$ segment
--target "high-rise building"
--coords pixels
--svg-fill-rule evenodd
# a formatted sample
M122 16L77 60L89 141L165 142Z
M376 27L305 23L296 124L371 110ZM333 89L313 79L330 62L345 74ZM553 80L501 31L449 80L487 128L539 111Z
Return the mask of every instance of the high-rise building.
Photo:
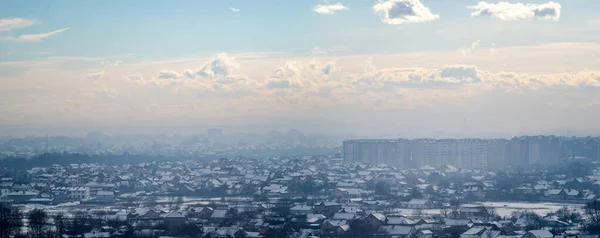
M408 140L404 139L392 140L351 140L343 142L343 156L346 163L358 162L363 163L395 165L400 168L420 168L424 166L439 168L446 164L455 166L459 168L472 169L500 168L510 165L551 165L560 163L561 153L568 150L561 146L561 140L553 136L538 136L536 137L516 137L510 140L502 139L494 139L490 140L478 139L422 139ZM581 152L597 156L599 150L597 141L593 141L595 146L589 146L588 152Z
M441 157L439 151L439 144L437 140L429 139L416 139L418 140L413 140L410 147L412 160L414 160L417 167L429 166L436 167L441 166L442 162Z
M560 143L557 137L551 136L536 136L534 137L528 137L529 145L529 165L553 165L559 163Z
M487 150L488 168L501 168L511 164L510 158L510 141L503 139L494 139L492 140L488 140L487 146Z
M345 163L356 163L354 162L377 164L386 164L401 167L406 167L409 156L409 144L407 140L348 140L343 142L343 155Z
M510 145L509 164L514 166L519 165L525 165L529 164L529 141L527 137L515 137L510 140Z

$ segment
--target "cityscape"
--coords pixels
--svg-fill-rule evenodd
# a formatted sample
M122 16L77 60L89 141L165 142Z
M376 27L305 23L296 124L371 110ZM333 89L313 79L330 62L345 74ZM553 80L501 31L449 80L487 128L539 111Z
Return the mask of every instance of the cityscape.
M600 0L109 0L95 1L43 0L0 0L0 238L600 238L600 13Z
M0 162L0 193L4 223L3 236L11 237L24 232L39 232L41 237L60 236L109 237L459 237L548 237L552 236L589 237L600 227L588 219L600 206L600 167L598 163L599 137L520 136L509 139L368 139L339 140L334 146L335 138L307 136L296 130L277 134L279 143L269 142L268 137L244 143L234 140L238 135L224 133L222 129L210 129L206 133L173 140L172 136L160 135L128 136L126 150L133 153L123 153L115 142L125 135L111 136L94 130L83 137L48 138L44 137L13 138L3 141L4 158ZM269 151L270 156L247 150L250 145L257 150ZM24 216L26 223L16 222L15 217ZM323 149L321 154L312 154L319 149Z

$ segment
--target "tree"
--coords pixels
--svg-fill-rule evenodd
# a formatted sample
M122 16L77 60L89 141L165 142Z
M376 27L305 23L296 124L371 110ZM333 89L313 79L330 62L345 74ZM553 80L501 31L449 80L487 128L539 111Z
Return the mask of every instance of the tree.
M375 190L375 194L380 195L389 195L390 191L389 190L389 186L386 182L382 181L378 181L375 185L374 192Z
M49 229L48 228L48 217L45 211L44 211L40 209L34 209L27 215L29 230L29 236L34 238L38 238L47 237Z
M526 222L527 224L525 228L525 230L533 230L540 229L542 225L542 218L536 213L532 211L526 211L521 215L524 216L526 218Z
M424 213L423 209L419 208L417 208L413 210L412 215L417 218L421 218L424 214Z
M61 237L65 234L67 233L68 223L68 222L62 212L60 212L53 217L56 231L57 237Z
M594 201L587 203L584 209L587 217L584 227L585 230L592 234L599 234L600 232L600 203L598 200L594 200Z
M449 214L450 216L450 211L449 207L443 206L440 210L440 215L444 218L448 218Z
M454 198L455 199L450 200L450 204L451 212L450 216L453 218L458 218L460 215L460 211L459 213L460 208L460 204L459 200Z
M23 225L22 218L22 213L16 208L10 206L4 203L0 203L0 237L10 237L17 236L20 232Z

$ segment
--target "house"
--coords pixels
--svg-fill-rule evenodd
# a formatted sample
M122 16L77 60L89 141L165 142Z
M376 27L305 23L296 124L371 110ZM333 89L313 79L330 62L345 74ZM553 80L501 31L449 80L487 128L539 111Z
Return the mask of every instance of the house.
M569 190L564 190L566 194L566 199L575 200L579 199L583 197L583 194L577 190L571 189L567 189Z
M498 236L504 234L499 230L489 229L485 227L473 227L471 228L460 235L460 238L497 238Z
M429 230L421 230L417 232L416 237L417 238L432 238L433 236L433 232Z
M345 220L327 220L321 225L320 232L323 236L333 235L345 232L349 230L349 226Z
M341 204L334 202L327 202L323 201L315 206L315 212L321 214L330 215L335 213L341 209L342 208Z
M338 212L340 213L335 213L332 217L333 220L350 220L354 219L356 215L353 213L348 213Z
M411 226L391 225L380 226L380 230L385 233L391 237L400 238L411 238L416 234L416 230L415 228Z
M306 215L314 212L312 206L304 205L297 205L290 208L290 213L294 215Z
M89 187L58 187L51 190L54 195L56 200L60 201L65 200L86 200L90 198L90 191Z
M433 206L433 204L430 200L426 199L412 199L407 203L407 207L409 208L416 209L426 209L434 207Z
M215 209L212 213L210 219L215 222L220 222L226 219L228 211L229 210L223 209Z
M14 192L11 192L7 194L6 195L6 199L11 200L12 200L13 203L24 203L28 201L33 198L35 198L39 195L38 194L37 192L29 191L18 191Z
M530 230L521 237L524 238L553 238L554 236L550 231L546 230Z
M448 219L445 221L445 225L449 227L457 227L468 228L471 223L472 225L472 220L470 219Z
M416 223L415 221L409 218L405 217L387 217L387 221L386 224L389 225L415 225Z
M168 227L178 227L185 224L185 223L187 219L179 212L174 211L161 216L164 224Z
M567 193L562 189L550 189L545 193L548 198L554 199L565 200L567 197Z
M371 227L373 228L377 228L386 223L386 216L380 213L370 213L365 219L365 223Z
M91 231L93 232L85 233L84 232L83 237L86 238L110 238L111 236L112 235L108 232L103 232Z
M96 200L98 201L107 202L111 202L115 200L115 196L113 191L111 191L99 190L96 194Z

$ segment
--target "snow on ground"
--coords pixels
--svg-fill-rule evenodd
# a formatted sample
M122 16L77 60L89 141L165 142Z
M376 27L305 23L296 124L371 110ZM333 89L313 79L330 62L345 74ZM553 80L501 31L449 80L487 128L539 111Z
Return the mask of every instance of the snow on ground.
M536 213L541 216L544 216L549 213L555 212L565 206L570 209L578 212L583 213L584 204L555 203L539 203L517 202L484 202L480 203L467 204L470 205L483 205L487 207L491 207L496 209L496 213L501 217L510 216L514 212L532 211Z

